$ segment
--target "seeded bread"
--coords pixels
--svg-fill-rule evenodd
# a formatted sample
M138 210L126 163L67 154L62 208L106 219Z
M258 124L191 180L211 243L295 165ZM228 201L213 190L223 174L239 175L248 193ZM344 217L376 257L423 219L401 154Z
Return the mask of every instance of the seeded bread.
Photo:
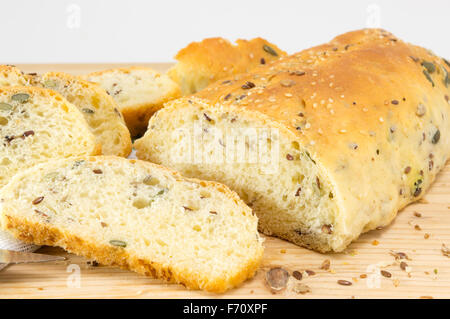
M259 217L259 228L264 234L274 235L322 252L341 251L363 232L388 225L402 207L422 197L450 155L449 62L424 49L404 42L384 30L368 29L344 34L325 44L283 58L239 78L215 84L193 96L180 99L170 103L151 120L146 135L134 143L138 157L178 169L183 175L224 182L237 192ZM227 155L234 154L236 136L242 143L237 156L253 152L257 158L245 158L239 161Z
M68 102L59 94L50 90L28 87L5 87L0 89L0 132L1 136L0 149L0 187L6 184L14 174L36 164L55 158L98 154L101 150L83 117L76 107Z
M102 146L102 152L106 155L128 156L131 151L131 141L130 134L127 128L114 100L101 88L94 84L65 73L59 72L50 72L40 76L34 73L24 74L17 68L12 66L0 65L0 86L37 86L54 90L58 92L71 103L78 107L87 121L98 141Z
M179 86L165 74L161 74L147 67L131 67L127 68L119 68L96 72L81 77L89 81L97 83L111 95L117 103L132 136L135 137L143 134L147 128L148 121L151 115L162 107L164 103L172 99L179 97L180 93Z
M19 69L12 65L0 65L0 87L7 86L27 86L28 84L28 80L24 74Z
M236 194L223 185L216 183L184 178L175 172L151 163L115 157L99 156L53 161L37 166L18 175L3 189L0 195L2 206L0 217L2 227L15 237L26 242L41 245L59 246L70 252L91 258L104 265L115 265L141 273L184 285L192 289L202 289L213 292L222 292L238 285L247 278L252 277L260 262L263 253L262 240L257 233L257 218Z
M180 85L183 95L192 94L204 88L211 83L226 77L249 71L257 66L266 64L287 54L275 45L262 38L256 38L249 40L238 39L235 44L223 38L209 38L199 42L193 42L178 52L175 58L179 62L168 71L168 75L176 82Z

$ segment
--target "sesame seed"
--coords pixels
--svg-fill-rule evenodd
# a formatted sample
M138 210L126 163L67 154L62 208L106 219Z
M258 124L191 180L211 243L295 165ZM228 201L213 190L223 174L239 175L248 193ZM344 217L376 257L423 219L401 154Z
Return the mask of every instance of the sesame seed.
M285 96L287 97L291 97L294 96L290 93L285 93Z
M380 122L384 122L384 120L381 116L379 119Z
M346 129L342 129L338 132L342 133L346 133L348 131Z

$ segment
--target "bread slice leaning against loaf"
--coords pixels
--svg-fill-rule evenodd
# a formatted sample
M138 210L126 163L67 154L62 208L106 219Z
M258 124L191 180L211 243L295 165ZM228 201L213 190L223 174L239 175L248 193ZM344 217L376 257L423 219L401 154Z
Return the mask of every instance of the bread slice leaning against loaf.
M49 72L39 76L33 76L30 84L54 90L60 93L70 102L77 106L85 118L102 147L102 153L105 155L114 155L126 157L131 153L131 137L123 118L114 99L106 93L106 91L97 85L66 73L60 72Z
M213 292L222 292L236 286L254 274L260 262L263 251L262 240L257 233L257 218L236 194L223 185L216 183L184 178L175 172L155 164L116 157L99 156L50 161L19 174L1 191L1 226L15 237L26 242L41 245L59 246L70 252L94 259L103 264L115 265L147 275L182 284L193 289L202 289Z
M0 65L0 86L36 86L51 89L57 91L71 103L78 107L85 118L102 147L103 154L107 155L128 156L131 151L131 141L130 134L120 113L114 100L102 88L97 85L77 78L77 77L61 72L50 72L42 75L38 75L33 73L25 74L16 67L5 65Z
M99 154L101 149L85 120L77 108L54 91L39 88L27 87L5 87L0 89L0 186L5 185L14 174L36 164L56 158Z
M168 71L168 75L179 84L183 95L193 94L209 85L209 84L221 79L249 71L254 68L261 65L267 64L287 54L273 44L262 38L255 38L250 40L238 39L235 44L223 38L207 38L200 42L193 42L178 52L175 58L178 62Z
M193 96L177 100L169 104L152 118L146 135L134 143L138 158L152 161L178 170L184 175L222 182L236 191L252 208L259 218L259 229L264 232L322 252L341 251L363 232L388 225L402 207L420 198L428 188L450 155L450 103L449 62L424 49L404 42L383 30L368 29L344 34L325 44L280 59L239 78L215 84Z
M123 115L132 137L140 136L146 131L149 118L154 113L162 107L165 102L180 96L180 91L179 86L166 75L159 73L148 67L137 67L119 68L96 72L81 77L88 81L97 83L111 95L117 103L120 111Z

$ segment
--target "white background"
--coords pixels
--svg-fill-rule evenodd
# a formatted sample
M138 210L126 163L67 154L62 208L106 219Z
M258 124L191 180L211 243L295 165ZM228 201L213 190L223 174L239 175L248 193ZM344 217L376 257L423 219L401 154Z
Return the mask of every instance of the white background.
M220 0L158 1L126 0L1 0L0 23L1 36L0 63L53 63L76 62L169 62L180 48L192 41L197 41L206 37L221 36L232 40L239 38L265 37L290 53L328 41L337 34L360 28L381 26L404 40L427 47L443 57L450 58L450 0L343 0L339 1L311 0L306 1L282 0Z

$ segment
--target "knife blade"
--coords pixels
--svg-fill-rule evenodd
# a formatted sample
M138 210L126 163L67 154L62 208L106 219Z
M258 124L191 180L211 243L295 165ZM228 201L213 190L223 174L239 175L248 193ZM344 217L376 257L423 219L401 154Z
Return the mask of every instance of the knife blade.
M19 252L1 249L0 250L0 264L6 264L10 263L15 264L20 263L43 262L56 261L65 260L65 257L49 255L33 253Z

